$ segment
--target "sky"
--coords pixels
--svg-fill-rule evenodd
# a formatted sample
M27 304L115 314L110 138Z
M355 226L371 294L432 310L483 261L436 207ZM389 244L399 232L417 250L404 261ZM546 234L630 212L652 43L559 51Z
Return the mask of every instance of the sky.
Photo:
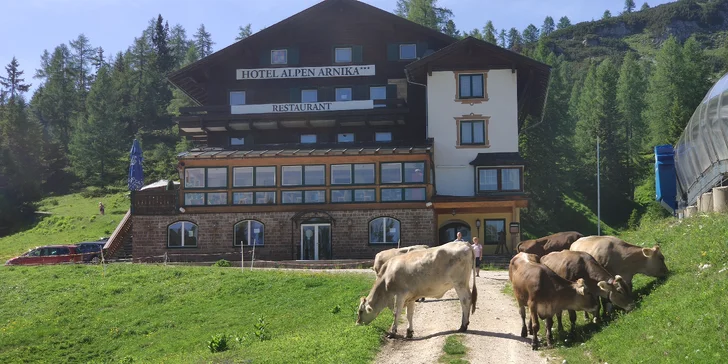
M145 28L150 20L160 14L168 21L171 27L178 23L184 26L190 38L202 22L215 41L214 50L218 50L234 43L240 25L251 24L254 31L273 24L315 4L321 0L0 0L0 9L5 15L0 23L0 63L3 67L0 71L4 75L4 68L15 56L23 69L26 83L32 83L31 92L37 87L39 80L32 77L40 63L40 56L45 48L51 53L57 45L69 42L83 32L90 40L93 47L103 47L107 56L126 50ZM623 10L624 0L439 0L438 5L452 10L457 28L463 30L482 29L487 20L492 20L497 29L515 27L521 31L531 23L539 27L546 16L552 16L557 22L560 17L566 15L574 23L599 19L607 8L615 15ZM361 0L383 10L394 11L397 0ZM650 7L672 1L666 0L647 0ZM644 0L636 0L638 9Z

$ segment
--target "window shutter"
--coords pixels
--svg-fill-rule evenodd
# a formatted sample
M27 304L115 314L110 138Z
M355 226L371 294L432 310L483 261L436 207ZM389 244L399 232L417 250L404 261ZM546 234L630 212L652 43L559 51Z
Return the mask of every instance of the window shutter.
M291 88L290 91L290 102L293 103L301 103L301 89L299 88Z
M397 97L397 85L395 84L388 84L386 87L386 95L387 99L396 99Z
M389 61L395 61L399 60L399 45L397 44L387 44L387 56Z
M424 42L418 42L416 46L417 50L417 57L423 57L423 56L425 52L428 48L428 43Z
M299 63L299 50L297 47L287 48L288 52L288 65L298 65Z
M356 45L352 47L352 60L354 63L358 63L363 62L363 48L364 47Z
M270 66L271 64L271 51L269 50L265 50L261 52L260 57L260 65L263 66Z
M369 87L366 85L356 85L353 87L352 94L352 99L355 100L368 100L369 98Z

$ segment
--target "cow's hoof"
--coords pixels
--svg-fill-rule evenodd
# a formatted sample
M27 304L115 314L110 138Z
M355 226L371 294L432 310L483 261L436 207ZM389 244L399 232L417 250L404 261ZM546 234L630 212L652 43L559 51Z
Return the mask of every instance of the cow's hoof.
M387 334L387 338L392 339L396 338L397 336L397 334L392 332L388 332Z
M409 329L408 329L406 334L406 338L411 339L413 336L414 331Z
M523 327L521 332L521 336L522 338L526 338L527 336L527 331L526 327Z
M467 331L468 326L467 325L463 326L461 324L461 326L458 330L458 332L463 332Z

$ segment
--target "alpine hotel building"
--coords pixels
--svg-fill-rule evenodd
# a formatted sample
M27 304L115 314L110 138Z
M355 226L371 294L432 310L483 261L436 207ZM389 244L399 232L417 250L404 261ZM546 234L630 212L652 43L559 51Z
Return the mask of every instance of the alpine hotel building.
M467 239L477 235L484 244L484 254L494 254L499 241L511 245L518 233L511 233L511 223L519 223L519 210L528 206L523 185L524 163L518 151L518 132L526 115L541 118L551 67L518 54L474 38L456 39L356 0L326 0L167 76L170 82L190 97L198 106L180 109L179 133L194 142L195 148L178 156L181 185L174 191L145 190L134 193L131 213L134 261L167 253L185 261L241 260L241 248L247 261L254 244L256 260L290 260L372 259L379 250L424 243L433 246L454 240L457 230Z

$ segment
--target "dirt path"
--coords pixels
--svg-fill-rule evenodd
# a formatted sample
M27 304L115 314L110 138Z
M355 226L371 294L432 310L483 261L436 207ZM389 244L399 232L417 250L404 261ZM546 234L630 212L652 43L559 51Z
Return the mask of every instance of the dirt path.
M476 280L478 287L478 299L476 311L470 318L470 324L463 341L469 351L465 359L473 363L519 363L547 363L547 356L531 350L530 339L520 338L521 321L513 299L503 294L502 290L508 279L508 271L481 271ZM441 300L429 299L422 303L417 303L414 315L414 338L409 340L399 339L387 340L376 359L376 363L437 363L438 359L443 353L442 349L447 336L457 333L461 318L461 309L454 290L449 290ZM405 331L406 319L401 327Z

